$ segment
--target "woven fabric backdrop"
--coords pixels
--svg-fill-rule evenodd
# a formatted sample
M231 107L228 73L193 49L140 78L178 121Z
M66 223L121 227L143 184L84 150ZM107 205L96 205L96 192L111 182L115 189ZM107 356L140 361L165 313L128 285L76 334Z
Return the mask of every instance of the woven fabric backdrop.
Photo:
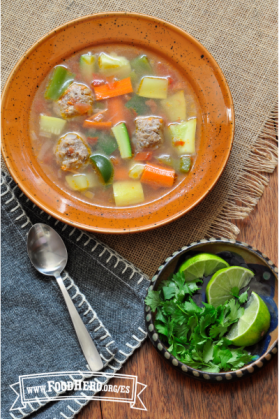
M50 30L72 19L99 12L118 11L130 11L148 14L167 20L188 32L199 40L212 54L224 72L231 90L235 106L236 128L233 149L227 166L220 180L206 199L193 210L178 220L153 231L123 236L98 235L99 239L106 243L140 268L148 275L152 275L163 260L179 247L207 236L218 236L235 238L239 230L230 220L245 218L256 204L268 182L265 173L272 173L277 163L276 130L277 108L277 2L273 0L144 0L95 0L2 0L2 81L3 85L16 62L31 45Z

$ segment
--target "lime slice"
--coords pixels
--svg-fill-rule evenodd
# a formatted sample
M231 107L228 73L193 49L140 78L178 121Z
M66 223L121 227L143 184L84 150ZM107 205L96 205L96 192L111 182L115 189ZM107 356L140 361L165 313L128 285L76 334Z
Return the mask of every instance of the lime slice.
M248 285L250 281L254 274L251 270L242 267L234 266L231 267L225 268L218 271L213 275L206 288L206 293L207 301L215 307L221 304L223 304L232 297L232 289L236 286L239 290Z
M94 154L90 156L90 159L97 171L100 175L101 179L106 183L108 183L111 179L113 175L113 166L109 158L100 154Z
M189 282L195 279L202 278L206 276L210 275L221 269L229 266L229 264L221 258L213 254L202 253L195 256L189 259L180 266L179 271L184 273L186 282Z
M269 328L270 324L270 314L268 309L266 305L262 299L253 291L247 304L243 315L236 324L234 324L229 332L226 337L232 341L234 345L239 346L249 346L253 345L259 341L265 335Z

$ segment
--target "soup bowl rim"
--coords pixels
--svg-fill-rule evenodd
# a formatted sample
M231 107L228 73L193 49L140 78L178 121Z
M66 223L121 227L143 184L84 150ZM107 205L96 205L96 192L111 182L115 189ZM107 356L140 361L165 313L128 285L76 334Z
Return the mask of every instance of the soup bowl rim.
M96 18L129 16L137 18L142 18L165 25L185 37L207 54L207 55L214 64L218 73L221 78L223 87L225 88L230 106L231 114L231 128L230 135L228 139L228 147L223 164L218 168L218 172L214 179L207 189L205 189L199 198L195 200L192 204L158 221L143 225L129 227L129 229L106 227L101 227L88 223L84 224L76 220L72 220L62 214L58 213L55 208L51 208L48 204L36 198L30 190L19 177L13 167L10 157L5 148L2 141L1 152L7 167L11 175L21 189L34 204L54 217L68 224L91 232L115 234L125 234L133 232L138 232L150 230L169 223L177 219L186 213L190 211L203 200L216 184L224 170L229 158L231 152L235 130L235 116L233 99L226 79L219 65L209 51L194 37L184 30L173 24L163 19L142 13L128 12L119 12L102 12L80 17L67 22L53 29L36 41L22 56L17 62L13 68L5 84L2 95L2 106L4 106L6 98L9 92L10 85L16 72L20 67L26 58L43 43L57 33L62 31L68 27L80 22L85 22ZM136 204L130 208L137 208ZM106 205L101 209L106 210ZM120 211L122 207L117 207Z

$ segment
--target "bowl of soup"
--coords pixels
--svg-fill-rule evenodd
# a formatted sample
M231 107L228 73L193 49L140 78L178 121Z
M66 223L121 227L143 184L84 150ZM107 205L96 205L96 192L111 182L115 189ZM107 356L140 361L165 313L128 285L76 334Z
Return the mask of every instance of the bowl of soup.
M9 171L24 193L38 206L61 221L89 231L109 233L123 233L141 231L157 227L177 218L197 205L215 185L226 165L232 145L234 130L234 115L232 98L223 73L209 52L193 37L175 26L154 17L130 13L108 13L83 17L61 26L38 41L17 63L4 88L2 104L2 153Z

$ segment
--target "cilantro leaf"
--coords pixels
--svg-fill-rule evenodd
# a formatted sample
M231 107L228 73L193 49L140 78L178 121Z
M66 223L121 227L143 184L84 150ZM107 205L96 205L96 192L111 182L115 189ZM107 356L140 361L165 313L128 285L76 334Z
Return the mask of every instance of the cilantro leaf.
M168 301L164 302L162 307L162 311L164 315L173 315L177 309L177 308L176 304L172 301Z
M165 325L163 325L159 323L155 323L156 328L159 333L164 335L168 337L169 333L168 332L168 327Z
M185 283L185 279L184 275L180 272L177 272L177 273L173 275L172 279L179 289L180 290L182 290Z
M166 323L167 322L166 318L163 314L161 309L159 308L157 308L156 319L156 321L160 321L164 323Z
M247 290L239 296L239 301L241 304L246 302L248 298L248 293L247 291L249 290Z
M146 296L145 301L146 305L150 306L152 312L155 312L156 308L160 306L162 302L158 291L149 290L147 297Z
M141 115L143 115L147 113L149 109L149 108L145 103L147 99L139 96L138 95L134 95L130 100L126 102L125 106L126 108L134 110L136 114Z
M183 306L186 312L187 310L190 313L200 313L202 310L190 297L189 301L186 301Z
M214 345L212 341L208 339L204 346L203 351L203 360L206 364L207 363L213 359L213 355Z
M201 316L200 323L200 332L201 336L207 339L208 337L207 333L206 332L207 327L214 322L214 314L209 313L202 317Z
M165 301L166 300L168 300L172 298L176 295L176 287L170 284L169 286L164 286L162 289Z
M218 373L220 371L220 367L219 366L214 364L211 362L209 362L208 366L204 366L203 369L203 371L207 372Z
M187 341L187 335L189 331L189 327L185 323L180 325L179 324L175 324L173 329L173 333L174 331L176 337L181 341L186 343Z
M189 318L189 314L185 313L178 305L176 310L173 314L173 318L174 322L175 322L181 325L182 324L185 322L187 323Z
M201 282L203 281L197 280L195 282L193 281L187 283L188 288L190 293L192 294L201 288L198 287L196 282Z
M237 287L233 287L231 290L231 294L235 297L238 297L239 295L239 293L240 289L236 286Z
M227 332L228 328L227 326L224 326L221 324L217 325L213 325L210 329L209 336L212 338L216 338L217 336L222 337Z

